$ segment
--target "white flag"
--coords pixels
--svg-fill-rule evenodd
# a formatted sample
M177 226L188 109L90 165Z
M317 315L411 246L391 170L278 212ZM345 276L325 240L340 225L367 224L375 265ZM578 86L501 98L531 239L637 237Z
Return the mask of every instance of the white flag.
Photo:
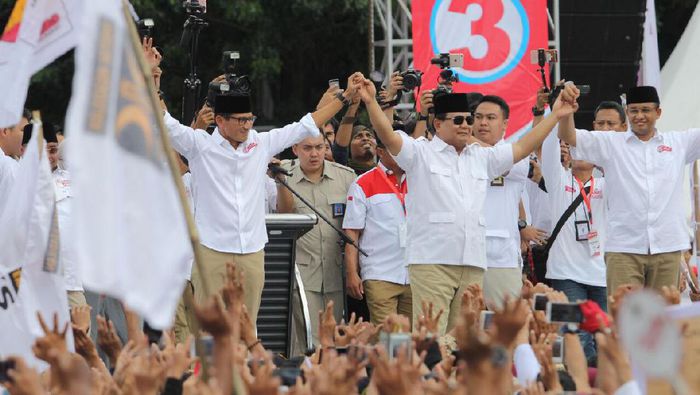
M31 350L35 338L45 335L35 314L40 313L46 321L50 322L54 314L58 314L58 321L61 328L70 321L70 316L63 274L58 259L59 242L53 182L46 153L40 151L37 139L43 138L36 123L17 175L17 183L13 183L11 209L5 210L0 221L0 228L9 235L0 242L0 259L3 263L0 308L0 351L3 357L14 354L21 356L38 368L45 368L46 364L35 358ZM68 330L67 339L69 350L73 350L72 332Z
M661 96L661 72L658 47L657 28L656 23L655 0L646 0L646 8L640 68L638 74L638 85L654 86L658 91Z
M79 16L83 0L17 0L7 24L0 39L0 85L3 89L3 93L0 97L0 127L6 127L15 124L19 121L26 98L29 82L32 75L75 46L77 39Z
M185 280L184 274L191 251L183 209L178 196L175 182L169 170L155 116L161 117L160 110L155 114L149 101L149 91L137 59L142 53L141 47L132 41L128 24L133 22L124 18L121 2L110 0L87 1L84 11L85 28L76 51L76 67L66 129L71 136L67 153L70 158L75 198L72 210L72 239L85 288L119 298L142 316L156 329L170 326Z

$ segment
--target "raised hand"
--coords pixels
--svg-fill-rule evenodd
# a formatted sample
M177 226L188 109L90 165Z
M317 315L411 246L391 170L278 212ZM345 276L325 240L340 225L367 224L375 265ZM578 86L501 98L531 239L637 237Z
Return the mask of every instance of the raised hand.
M399 91L403 89L403 78L398 71L392 73L389 83L389 85L386 89L386 100L390 101L393 100L396 95Z
M91 308L88 304L83 306L75 306L70 309L71 322L77 329L82 331L86 333L89 331L91 321L90 316Z
M349 345L353 340L359 336L365 331L370 329L363 325L363 318L356 319L355 313L353 312L348 323L341 322L341 324L336 326L335 331L335 341L336 347L345 347Z
M224 309L220 300L216 295L213 295L201 305L194 304L194 312L202 329L210 334L214 337L222 337L231 335L233 330L233 325L228 314Z
M510 300L507 296L504 301L503 309L495 312L493 319L493 323L495 331L494 339L496 343L508 347L512 345L518 334L523 327L527 323L530 310L525 300L520 299Z
M557 99L556 100L552 109L558 118L563 118L572 114L578 110L578 105L577 100L580 94L579 89L572 83L566 83L563 87Z
M439 325L440 319L443 313L444 313L444 309L440 309L435 315L434 312L434 306L433 302L422 301L422 310L423 314L419 317L418 322L419 329L424 328L426 329L428 333L437 334L439 331Z
M63 354L68 353L65 339L68 328L68 323L65 324L62 330L59 330L58 318L58 314L54 312L53 319L53 328L49 329L39 312L37 312L37 317L44 332L44 336L37 338L32 348L32 350L36 357L51 364L56 363L59 357Z
M193 129L197 129L206 130L208 126L214 123L215 116L212 108L205 104L198 112L196 117L191 126Z
M145 58L148 64L151 68L158 67L162 59L161 55L155 47L153 47L153 37L144 37L142 41L142 47Z
M97 337L97 344L108 357L111 366L115 366L122 348L122 344L112 321L108 321L101 315L97 315L97 328L98 332Z
M271 357L267 355L262 366L255 361L252 366L252 381L245 381L249 394L272 395L277 395L280 384L280 378L272 375L274 368Z
M166 377L176 379L180 379L190 366L194 360L190 355L190 349L192 342L192 336L188 336L184 343L174 344L172 337L168 332L164 332L164 349L162 350L162 354L166 369Z
M14 368L8 370L7 373L9 380L1 383L9 392L12 395L38 395L47 393L41 384L41 379L39 373L35 370L27 365L23 358L17 357L11 357L7 359L14 362Z
M433 107L433 92L430 90L424 90L420 95L420 102L421 108L420 110L422 115L427 116L429 112L429 109Z
M318 312L319 316L319 339L320 343L323 348L330 347L335 347L335 342L334 337L335 333L336 321L333 315L333 309L334 303L332 300L327 303L325 310Z
M362 82L360 90L359 90L362 101L366 103L376 100L376 88L373 82L369 80L365 79Z

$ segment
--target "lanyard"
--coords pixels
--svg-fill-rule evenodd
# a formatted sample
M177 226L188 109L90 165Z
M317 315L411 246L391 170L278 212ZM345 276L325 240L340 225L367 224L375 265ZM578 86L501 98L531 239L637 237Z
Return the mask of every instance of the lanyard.
M590 196L594 193L594 177L592 176L590 180L590 190L588 194L584 191L584 185L578 178L574 177L577 183L585 205L586 205L590 223L593 224Z
M381 176L381 177L387 184L400 201L405 215L406 213L405 201L405 197L407 190L407 186L405 181L401 185L401 192L397 187L388 177L383 169L379 168L378 172ZM399 182L398 178L394 178Z

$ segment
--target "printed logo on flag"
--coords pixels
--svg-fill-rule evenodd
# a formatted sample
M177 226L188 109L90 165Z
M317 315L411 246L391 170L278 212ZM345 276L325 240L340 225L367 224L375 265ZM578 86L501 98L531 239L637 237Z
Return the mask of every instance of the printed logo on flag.
M528 46L530 28L527 14L519 0L437 0L434 5L430 21L430 35L434 53L463 53L465 67L454 69L461 81L474 84L482 84L494 81L506 75L515 68L525 53Z
M530 63L530 51L548 47L547 4L545 0L413 0L412 5L412 16L414 67L424 72L422 80L421 91L436 89L440 68L430 63L440 53L462 54L464 58L464 67L451 69L459 78L459 82L453 84L453 92L476 92L486 95L496 95L502 97L510 106L510 116L505 138L516 137L528 129L532 120L531 108L535 104L537 91L542 84L536 65Z
M6 310L12 304L14 304L18 296L21 269L16 269L16 270L0 275L0 309Z

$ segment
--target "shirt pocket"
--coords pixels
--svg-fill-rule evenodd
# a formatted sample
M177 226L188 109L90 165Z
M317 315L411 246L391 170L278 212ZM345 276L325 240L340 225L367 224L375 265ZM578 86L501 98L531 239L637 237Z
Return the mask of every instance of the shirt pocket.
M510 233L506 230L485 230L486 246L486 251L487 261L492 261L503 256L503 254L511 248L512 244Z
M432 187L441 189L449 186L450 181L451 182L450 178L452 177L452 170L448 167L432 164L434 165L430 165L430 182Z
M387 194L380 194L372 196L369 200L371 204L370 213L373 217L379 220L389 220L393 219L396 215L395 210L392 206L393 201L395 198L394 196Z

